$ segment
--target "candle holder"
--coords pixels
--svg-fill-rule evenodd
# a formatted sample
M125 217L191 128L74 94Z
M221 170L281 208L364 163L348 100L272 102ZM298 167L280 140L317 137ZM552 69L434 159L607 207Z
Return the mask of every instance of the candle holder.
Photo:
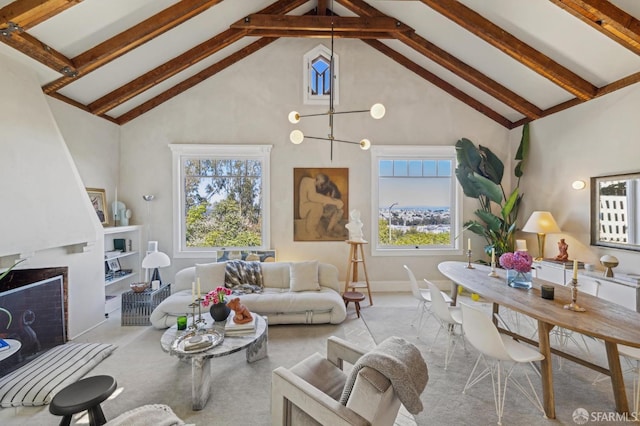
M200 324L207 322L202 317L201 303L204 299L200 298L196 298L195 301L188 305L192 308L192 321L191 325L189 325L188 329L198 329ZM195 309L196 305L198 308L198 318L196 319L195 313Z
M489 272L488 276L491 277L498 277L498 275L496 271L495 265L495 261L493 262L491 262L491 272Z
M195 313L196 302L193 302L188 305L191 308L192 312L191 316L192 318L192 322L188 327L189 330L193 330L197 329Z
M469 248L469 250L467 250L468 263L466 267L468 269L475 269L473 265L471 263L471 258L472 252Z
M577 303L578 290L577 288L578 284L578 280L575 278L572 279L572 283L571 292L572 302L569 304L564 305L564 309L565 309L577 312L584 312L587 310L584 308L580 307Z

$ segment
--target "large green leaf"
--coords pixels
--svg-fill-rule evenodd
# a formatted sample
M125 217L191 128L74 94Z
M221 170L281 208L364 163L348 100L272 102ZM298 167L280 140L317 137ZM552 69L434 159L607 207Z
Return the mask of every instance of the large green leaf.
M523 176L524 170L524 163L528 155L529 147L529 125L527 122L523 127L522 135L520 143L514 160L519 160L514 169L514 175L519 178Z
M475 187L477 192L488 197L492 201L496 203L501 204L503 200L503 195L501 187L495 183L493 181L478 174L473 173L467 177Z
M480 145L479 149L484 160L480 163L481 174L490 179L495 183L499 185L503 179L504 171L504 165L502 161L488 148Z
M497 233L502 230L503 221L498 217L490 212L485 211L480 209L475 211L476 216L477 216L485 223L487 227L490 232Z
M501 211L501 214L504 220L507 221L511 214L511 213L519 198L519 189L520 188L516 187L511 194L504 205Z
M457 161L460 166L466 167L474 171L478 171L480 163L482 159L479 152L473 143L469 139L463 138L458 140L455 145Z
M481 194L478 188L472 180L471 177L473 173L468 167L460 166L455 169L456 177L462 188L465 196L478 199Z
M463 230L469 230L474 233L481 236L486 237L488 236L486 230L486 226L478 221L472 220L471 221L465 222Z

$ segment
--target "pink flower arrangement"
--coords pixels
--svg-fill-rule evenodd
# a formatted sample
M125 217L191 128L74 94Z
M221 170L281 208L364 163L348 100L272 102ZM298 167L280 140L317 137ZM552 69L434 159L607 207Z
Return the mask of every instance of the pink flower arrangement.
M225 302L225 295L231 295L232 293L231 289L222 286L218 286L215 290L208 292L205 296L203 302L202 300L202 305L205 307L209 306L211 303L216 304Z
M523 251L517 251L513 253L505 253L500 256L499 262L502 267L506 269L512 269L522 273L531 271L532 259L531 255L527 252Z

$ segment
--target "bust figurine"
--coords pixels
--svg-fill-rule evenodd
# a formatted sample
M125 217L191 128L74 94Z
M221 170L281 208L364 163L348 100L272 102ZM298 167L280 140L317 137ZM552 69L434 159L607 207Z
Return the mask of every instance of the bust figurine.
M558 243L559 254L555 257L555 260L560 261L567 261L569 256L568 253L568 245L565 241L565 239L561 239Z
M350 212L350 221L345 226L349 232L349 241L364 242L363 234L362 230L363 224L360 219L360 212L355 209Z

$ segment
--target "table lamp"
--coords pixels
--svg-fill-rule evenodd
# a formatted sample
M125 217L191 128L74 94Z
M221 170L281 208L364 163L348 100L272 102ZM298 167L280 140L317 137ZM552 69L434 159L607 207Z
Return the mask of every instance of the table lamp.
M538 256L535 260L542 260L544 253L544 249L546 234L553 233L559 233L561 230L550 212L544 211L534 211L531 215L522 229L523 232L536 233L538 242Z
M165 253L158 251L154 251L148 253L145 257L142 262L142 268L149 269L153 269L152 277L150 281L152 282L156 280L162 284L158 268L165 267L170 265L170 258Z

